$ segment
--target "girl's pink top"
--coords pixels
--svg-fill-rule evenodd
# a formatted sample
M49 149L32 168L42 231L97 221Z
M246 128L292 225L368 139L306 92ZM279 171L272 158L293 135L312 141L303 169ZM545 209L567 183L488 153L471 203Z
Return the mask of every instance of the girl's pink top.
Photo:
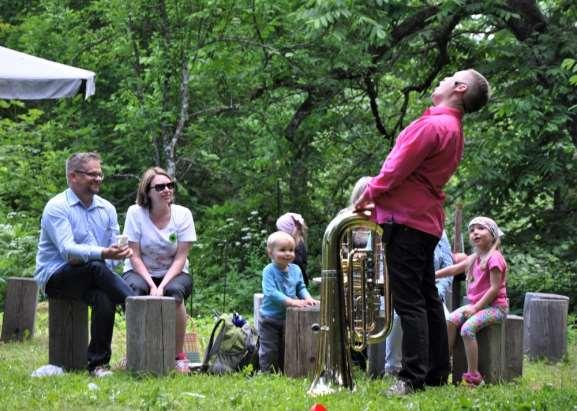
M444 221L443 205L445 196L442 189L456 169L462 159L464 142L461 122L462 114L458 109L447 107L429 107L421 117L414 121L400 133L393 148L387 157L378 175L369 182L367 189L368 198L375 202L375 210L374 217L377 223L392 222L405 225L440 238L442 233Z
M476 303L483 297L490 287L490 273L492 269L497 269L501 274L498 293L494 301L489 305L494 306L508 307L508 300L506 290L506 282L507 264L503 255L496 249L489 258L485 269L480 268L480 257L476 258L473 267L472 275L473 281L469 283L467 295L472 305Z

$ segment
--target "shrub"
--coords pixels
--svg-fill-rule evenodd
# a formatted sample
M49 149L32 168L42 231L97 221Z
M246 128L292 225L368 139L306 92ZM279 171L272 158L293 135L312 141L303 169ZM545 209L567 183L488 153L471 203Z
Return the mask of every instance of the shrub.
M225 312L232 310L244 313L252 313L252 295L261 290L261 273L268 260L265 249L265 241L269 232L257 210L242 211L231 205L212 207L206 211L198 225L199 241L194 244L190 254L190 262L194 284L193 307L196 313L209 313L214 310Z
M575 312L577 305L577 265L574 261L559 257L554 250L546 250L535 248L530 251L512 247L507 249L506 257L510 265L508 280L508 290L512 311L522 312L525 292L540 292L564 295L570 297L570 312Z
M0 306L4 307L4 302L6 278L11 276L22 277L29 277L33 275L35 264L35 256L37 244L37 228L31 229L32 224L27 223L31 220L22 213L17 213L13 212L6 215L5 220L0 222Z

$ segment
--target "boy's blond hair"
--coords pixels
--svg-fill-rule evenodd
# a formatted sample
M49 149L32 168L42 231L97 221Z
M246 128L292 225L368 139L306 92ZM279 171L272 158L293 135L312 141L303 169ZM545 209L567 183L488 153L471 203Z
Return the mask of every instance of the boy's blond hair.
M274 248L279 242L284 241L289 241L293 244L293 248L295 245L295 241L293 237L289 234L282 231L277 231L271 234L270 234L268 238L267 239L267 250L269 253L272 252Z

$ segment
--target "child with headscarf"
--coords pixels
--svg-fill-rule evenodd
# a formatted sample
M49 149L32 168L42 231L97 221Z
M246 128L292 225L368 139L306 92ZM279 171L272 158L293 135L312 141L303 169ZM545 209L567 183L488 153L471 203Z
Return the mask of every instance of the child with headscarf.
M460 332L465 347L468 369L463 375L463 383L470 386L477 386L483 384L483 378L478 369L478 349L476 334L484 327L505 320L508 312L508 300L506 290L506 284L507 264L500 250L500 238L503 234L495 222L487 217L476 217L468 224L469 238L475 252L461 262L436 271L436 278L451 276L467 271L467 295L470 302L451 313L447 321L447 326L450 352L455 342L457 331L460 327Z
M305 285L305 286L309 287L309 281L307 273L307 254L306 239L308 228L302 215L292 212L288 212L279 217L276 222L276 226L278 230L287 233L291 235L295 241L296 246L295 249L295 257L293 263L297 265L301 270Z

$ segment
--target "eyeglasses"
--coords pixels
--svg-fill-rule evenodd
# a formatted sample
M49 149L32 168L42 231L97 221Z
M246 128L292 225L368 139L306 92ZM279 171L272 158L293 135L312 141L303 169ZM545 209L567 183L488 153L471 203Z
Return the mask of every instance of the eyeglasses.
M176 186L176 183L174 182L168 182L170 183L162 184L156 184L150 188L154 188L154 190L158 192L162 192L165 188L168 188L170 190L174 190Z
M100 178L101 179L105 178L102 172L88 172L81 170L75 170L76 173L82 174L94 179Z
M456 86L461 84L469 86L469 84L465 82L459 81L455 81L454 84Z

